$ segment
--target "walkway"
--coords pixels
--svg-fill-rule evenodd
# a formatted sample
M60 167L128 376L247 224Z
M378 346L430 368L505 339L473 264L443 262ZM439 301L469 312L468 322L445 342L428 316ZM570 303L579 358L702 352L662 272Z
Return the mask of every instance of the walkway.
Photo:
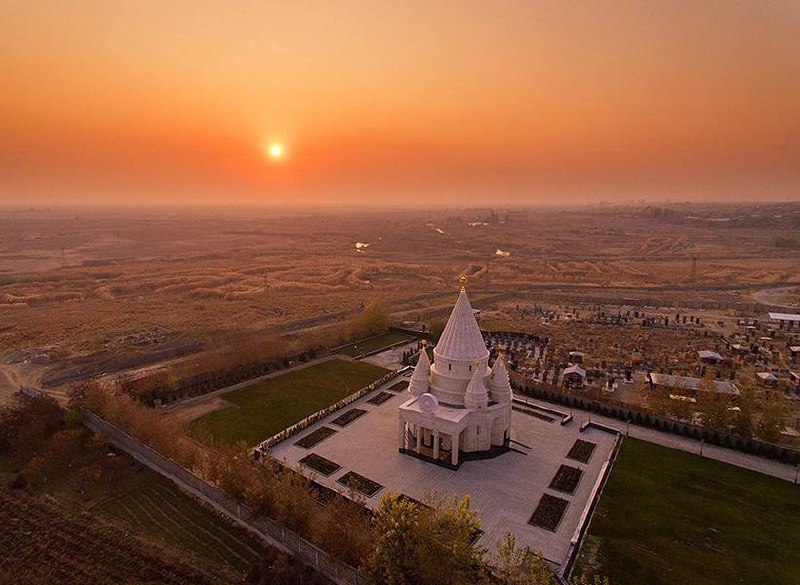
M626 434L626 427L628 436L667 447L701 455L702 445L702 456L761 473L796 483L798 476L798 467L793 465L702 442L691 438L639 426L632 424L627 425L624 421L575 408L571 408L577 422L581 424L588 420L602 424ZM515 394L515 398L541 406L553 408L552 403ZM556 405L555 409L568 410L564 405Z

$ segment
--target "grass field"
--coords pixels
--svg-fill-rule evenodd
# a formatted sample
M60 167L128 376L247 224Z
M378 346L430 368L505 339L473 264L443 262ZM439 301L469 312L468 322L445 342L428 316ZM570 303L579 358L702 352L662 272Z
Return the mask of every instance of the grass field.
M210 436L226 442L244 441L252 446L321 409L334 403L388 373L386 369L367 363L335 359L290 372L223 395L224 400L232 402L235 406L213 412L192 422L192 432L199 437Z
M800 583L800 556L796 553L800 538L800 486L691 454L626 438L589 530L589 536L579 559L578 572L594 568L597 573L608 576L614 585L690 583L696 585L727 583Z
M353 357L358 357L381 349L386 348L404 341L411 342L414 338L406 334L395 332L390 332L383 334L358 341L353 344L345 346L337 350L337 353Z

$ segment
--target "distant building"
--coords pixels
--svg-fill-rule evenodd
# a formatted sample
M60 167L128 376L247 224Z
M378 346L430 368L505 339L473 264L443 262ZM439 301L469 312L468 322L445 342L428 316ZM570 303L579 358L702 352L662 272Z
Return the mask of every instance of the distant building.
M670 391L674 394L682 394L692 396L696 396L703 380L699 378L657 373L653 373L648 374L648 379L651 390L658 389L665 389ZM734 383L727 380L712 380L712 387L715 392L728 395L732 397L738 397L740 393L739 389Z
M746 345L737 343L732 345L731 348L733 351L740 355L745 355L749 353L750 353L750 347Z
M584 353L577 351L570 351L568 355L569 355L569 362L572 364L578 364L583 362Z
M777 325L781 329L791 329L800 328L800 314L781 313L775 312L769 312L768 314L771 322Z
M777 386L779 381L777 377L773 374L769 372L759 372L755 375L763 382L764 386L772 388Z
M723 361L723 357L718 353L714 351L706 350L701 350L697 352L697 353L700 360L704 362L712 364L716 364Z
M488 365L489 353L465 292L463 288L440 338L433 351L435 361L431 365L426 351L422 350L408 388L411 398L399 407L399 452L455 468L462 458L493 456L507 451L510 438L512 392L507 368L502 353L490 370Z
M586 370L577 365L572 365L572 366L565 368L563 372L563 379L564 385L570 388L579 388L583 387L586 377Z

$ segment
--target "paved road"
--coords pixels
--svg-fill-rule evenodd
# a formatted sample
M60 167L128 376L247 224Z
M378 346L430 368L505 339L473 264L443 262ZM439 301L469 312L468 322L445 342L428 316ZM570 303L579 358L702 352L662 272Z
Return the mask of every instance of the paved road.
M548 402L525 397L516 396L532 404L537 404L543 407L573 412L576 422L581 424L589 419L625 433L627 428L628 435L635 438L691 453L700 454L701 446L701 441L673 434L631 424L627 425L622 421L575 408L570 409L560 405L554 405ZM702 456L713 459L796 483L798 475L798 467L792 465L713 445L702 443Z

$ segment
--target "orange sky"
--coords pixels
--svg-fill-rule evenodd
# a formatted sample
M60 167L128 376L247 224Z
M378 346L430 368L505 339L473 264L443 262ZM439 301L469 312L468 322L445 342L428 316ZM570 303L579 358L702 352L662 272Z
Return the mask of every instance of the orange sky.
M703 0L569 2L410 1L275 2L266 0L133 2L5 0L0 7L0 204L230 202L244 203L533 204L637 199L800 200L800 1ZM285 145L286 155L278 165L265 159L262 146L276 141Z

